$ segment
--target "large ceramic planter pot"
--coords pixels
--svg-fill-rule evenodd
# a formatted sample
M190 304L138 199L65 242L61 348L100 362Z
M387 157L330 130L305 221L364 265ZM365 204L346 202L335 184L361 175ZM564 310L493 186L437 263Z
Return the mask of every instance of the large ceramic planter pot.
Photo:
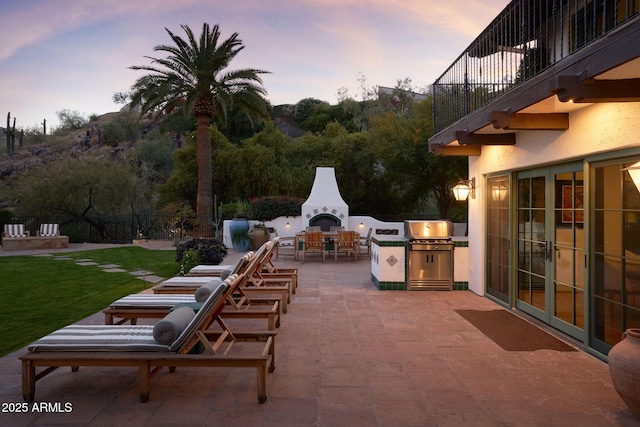
M247 219L239 218L241 219L233 219L229 225L229 229L231 236L232 241L232 245L235 250L239 252L246 252L249 250L251 243L248 232L249 228L249 224ZM238 235L242 235L242 237L237 237Z
M258 228L253 230L252 235L252 239L251 246L253 251L257 251L263 244L270 240L270 234L267 230L266 234L263 229Z
M611 349L608 355L608 363L614 387L616 391L634 415L640 417L640 329L629 329L623 334L622 340Z

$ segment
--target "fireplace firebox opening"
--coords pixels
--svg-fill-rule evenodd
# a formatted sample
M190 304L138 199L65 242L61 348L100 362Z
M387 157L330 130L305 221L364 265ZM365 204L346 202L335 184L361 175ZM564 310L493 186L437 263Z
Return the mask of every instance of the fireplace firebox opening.
M309 226L320 226L323 231L330 231L330 227L335 226L341 226L341 220L333 215L327 214L320 214L315 216L309 220Z

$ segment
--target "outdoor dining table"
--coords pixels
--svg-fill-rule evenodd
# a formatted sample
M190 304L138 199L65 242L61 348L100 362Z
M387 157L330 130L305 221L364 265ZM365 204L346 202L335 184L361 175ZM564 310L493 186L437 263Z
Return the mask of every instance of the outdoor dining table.
M304 242L305 231L301 231L296 233L294 239L294 260L297 260L299 251L302 250L302 246ZM322 231L324 242L325 240L325 246L328 250L330 254L331 251L331 243L338 238L338 231ZM357 231L355 235L355 240L358 241L360 240L360 236Z

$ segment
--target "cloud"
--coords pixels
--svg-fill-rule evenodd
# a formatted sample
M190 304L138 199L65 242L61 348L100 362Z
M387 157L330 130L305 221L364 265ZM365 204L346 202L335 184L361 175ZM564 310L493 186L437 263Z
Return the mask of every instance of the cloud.
M21 48L34 44L61 33L70 33L81 28L113 20L124 20L138 17L144 19L136 21L140 24L145 19L152 21L160 15L166 15L178 10L202 3L202 0L181 0L177 2L172 0L154 0L150 2L141 2L129 0L66 0L62 2L55 0L26 0L28 1L13 2L10 7L4 5L0 15L0 26L4 32L3 42L0 46L0 61L8 58Z
M75 109L87 114L108 112L120 107L112 103L113 93L127 90L142 73L127 67L150 63L146 56L154 56L153 46L171 43L164 27L182 36L181 24L188 24L198 35L203 21L219 25L224 39L237 31L246 47L234 61L231 68L257 68L272 71L264 79L269 99L275 104L296 102L305 97L314 97L334 103L337 89L347 86L352 92L360 73L366 77L368 85L394 86L397 79L410 77L417 86L423 87L431 83L471 42L509 1L503 0L464 1L460 0L280 0L245 0L233 2L226 0L155 0L148 2L124 0L23 0L0 6L0 25L3 29L3 41L0 45L0 98L6 106L29 123L41 122L43 117L55 121L53 112L66 108Z

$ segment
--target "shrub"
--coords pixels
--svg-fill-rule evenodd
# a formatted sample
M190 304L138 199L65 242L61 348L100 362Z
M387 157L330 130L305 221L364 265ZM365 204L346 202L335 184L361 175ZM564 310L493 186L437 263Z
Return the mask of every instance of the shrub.
M83 128L89 124L89 120L83 115L79 112L75 110L65 109L56 112L60 123L59 130L77 130Z
M269 221L281 216L297 216L301 215L301 207L305 199L285 196L272 196L253 199L251 201L251 218L263 221Z
M199 258L199 263L206 265L219 265L228 253L227 249L223 242L217 239L205 239L192 239L178 245L176 251L176 261L181 264L185 255L190 251L194 251Z
M184 253L181 264L180 275L184 276L187 273L194 267L202 263L201 262L198 252L195 250L189 250Z
M238 199L234 202L224 204L220 204L218 213L225 219L234 218L246 218L249 213L250 207L249 202L243 201Z

